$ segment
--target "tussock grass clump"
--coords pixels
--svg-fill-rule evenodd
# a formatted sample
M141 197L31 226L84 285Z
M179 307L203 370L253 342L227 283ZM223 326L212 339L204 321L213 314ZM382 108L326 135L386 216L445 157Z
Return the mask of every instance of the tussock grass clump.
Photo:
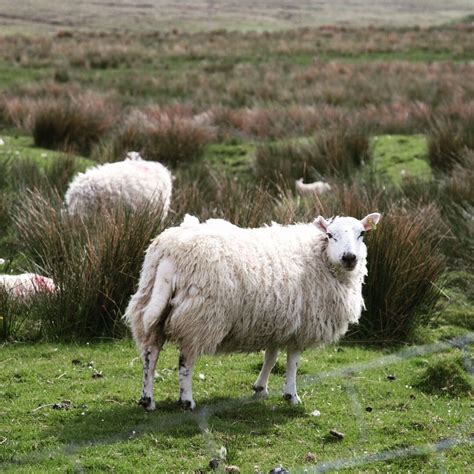
M368 132L355 128L346 129L341 125L324 131L314 138L305 142L292 142L277 144L262 145L257 150L255 161L255 173L258 179L279 184L289 179L293 180L302 177L308 180L313 180L322 176L349 177L366 162L370 161L370 145Z
M35 161L29 158L8 158L0 161L0 191L10 195L19 195L29 189L33 189L40 190L44 193L49 195L57 193L62 194L66 189L73 176L77 171L77 165L74 157L70 155L62 155L58 157L50 160L43 168L39 168Z
M462 358L458 355L449 354L437 358L426 367L413 385L424 393L442 395L450 397L459 397L468 396L473 390L472 380L464 368Z
M463 157L466 150L474 150L474 114L456 122L445 118L441 118L434 121L430 128L428 136L428 159L433 169L439 172L445 173L449 172L458 164L463 162Z
M16 300L2 287L0 287L0 340L10 340L17 337L20 330L23 325L28 318L28 305L22 305L20 301Z
M57 196L52 203L38 193L29 192L19 206L16 217L16 229L30 264L37 271L54 279L59 289L55 297L47 301L51 303L39 308L37 316L42 334L50 338L72 339L78 337L115 337L123 335L125 329L120 317L133 291L140 271L144 253L152 238L156 236L161 228L161 209L142 208L132 212L120 205L112 212L103 212L86 219L70 216L60 208L61 199Z
M290 185L291 181L302 177L306 180L310 179L314 172L311 165L312 159L311 148L309 144L269 144L261 145L257 148L254 165L256 178L263 181L276 184L280 183Z
M38 106L32 120L32 129L35 145L46 148L75 152L86 156L90 155L93 146L106 136L110 131L115 121L115 115L112 108L95 97L85 97L79 99L69 98L71 99L53 101L49 103L43 103Z
M442 245L443 252L449 259L449 265L453 267L470 269L474 263L474 222L472 218L474 211L474 150L464 150L457 158L458 162L453 165L449 175L442 174L438 180L426 183L415 180L405 180L402 185L402 193L398 198L415 204L417 203L427 205L434 202L439 209L442 219L445 224L445 238Z
M180 164L188 163L199 160L203 155L205 148L215 137L215 132L212 127L190 117L175 115L164 112L156 111L152 109L144 112L138 111L131 113L114 137L111 149L109 151L112 155L112 159L121 159L128 151L133 150L140 151L147 160L158 161L174 167Z
M222 218L242 227L256 227L270 222L275 201L275 198L264 185L257 186L252 183L239 181L224 173L201 166L177 169L173 204L176 220L179 222L184 214L189 213L197 216L202 220L213 218Z
M41 311L47 311L50 306L54 303L54 295L38 293L25 300L14 296L4 288L0 286L0 340L12 341L21 339L26 340L30 340L37 339L40 334L41 323L37 318Z
M351 332L352 336L363 340L388 341L396 342L410 340L415 335L415 331L435 318L434 309L441 295L437 285L447 265L441 251L442 233L443 225L438 211L434 205L404 209L394 206L387 210L381 224L376 232L370 233L367 239L368 253L368 274L364 288L364 297L367 309L363 314L358 327L354 327Z
M361 218L368 213L378 209L384 217L375 232L369 232L366 238L368 250L368 274L363 290L367 309L363 313L358 325L350 329L349 337L370 341L385 341L396 342L410 340L415 335L416 329L436 318L434 309L441 295L437 283L445 272L446 264L441 248L447 228L443 222L438 209L434 204L422 205L397 201L393 202L389 191L369 182L362 187L360 183L335 185L331 192L321 197L321 204L315 207L325 215L349 215Z
M449 224L452 236L445 247L446 253L455 260L456 265L470 269L474 264L474 220L472 216L474 215L474 150L465 150L460 157L459 162L454 165L450 175L441 190L440 197L438 201L444 217Z

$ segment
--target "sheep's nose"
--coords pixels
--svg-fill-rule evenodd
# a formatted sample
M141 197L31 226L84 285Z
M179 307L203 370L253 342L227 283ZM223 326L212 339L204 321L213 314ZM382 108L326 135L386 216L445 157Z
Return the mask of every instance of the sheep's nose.
M343 265L347 268L354 268L356 264L356 258L357 258L355 254L349 252L343 254L342 259Z

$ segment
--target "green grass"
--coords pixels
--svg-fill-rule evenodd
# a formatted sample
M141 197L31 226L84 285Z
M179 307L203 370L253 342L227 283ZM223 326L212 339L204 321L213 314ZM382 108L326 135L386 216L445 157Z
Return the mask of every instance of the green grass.
M39 167L42 168L52 161L59 159L65 154L63 153L41 148L34 145L32 136L12 135L7 135L0 132L0 136L5 144L0 146L0 160L21 158L31 161ZM93 161L76 155L75 160L77 171L83 171L88 167L95 164Z
M252 157L255 151L255 144L248 142L244 142L240 143L224 143L212 144L207 147L204 158L211 166L219 168L235 176L237 175L242 178L251 176L252 172L251 163L252 165Z
M374 136L372 140L372 148L374 156L374 166L376 172L384 181L399 184L403 181L404 177L425 180L432 180L432 175L430 167L426 159L427 147L426 137L419 134L414 135L384 135ZM212 167L219 167L235 176L242 178L252 174L252 161L255 150L255 144L247 142L239 143L223 143L208 145L204 158ZM278 143L304 143L309 137L301 137L293 140L282 140Z
M41 472L81 470L135 472L137 468L165 472L191 472L205 467L222 445L227 449L227 463L238 465L242 472L254 472L255 464L263 473L280 464L293 470L308 464L304 459L309 451L316 455L318 464L344 459L353 460L374 453L412 447L424 447L445 438L453 438L465 443L440 455L429 451L422 455L363 465L363 469L437 471L442 467L448 472L462 472L470 458L467 440L472 428L471 400L468 396L448 399L437 395L428 395L413 387L423 374L428 365L444 358L439 354L427 354L406 359L394 359L387 365L373 363L378 359L389 361L387 350L345 346L334 346L305 352L302 357L299 384L303 405L295 408L287 406L280 395L283 379L282 371L273 374L270 381L272 393L268 400L255 402L248 399L251 384L257 375L262 356L256 354L219 357L203 357L196 366L194 379L195 397L198 407L195 413L180 412L175 403L177 396L177 352L174 347L167 347L161 356L156 376L157 412L145 413L136 403L141 385L141 363L135 348L129 340L88 344L6 344L2 349L0 382L3 403L0 412L0 457L3 472ZM332 441L328 433L333 428L346 434L340 442ZM53 405L64 400L72 402L69 409L53 409ZM316 418L310 415L316 408L322 415ZM459 349L450 349L452 356L460 355ZM340 371L348 366L353 368L344 375ZM389 380L386 375L396 375L395 380ZM205 374L202 381L197 374ZM92 378L98 372L102 377Z
M399 185L404 179L411 178L428 181L432 179L432 174L431 169L426 159L427 151L427 141L424 135L417 134L415 135L383 135L374 137L372 142L374 158L374 165L376 173L386 180Z
M443 300L441 304L442 312L442 323L459 326L474 331L474 275L465 271L452 271L447 276L446 287Z
M52 75L52 68L48 67L32 68L16 66L0 59L0 90L9 88L18 84L36 82L46 78Z

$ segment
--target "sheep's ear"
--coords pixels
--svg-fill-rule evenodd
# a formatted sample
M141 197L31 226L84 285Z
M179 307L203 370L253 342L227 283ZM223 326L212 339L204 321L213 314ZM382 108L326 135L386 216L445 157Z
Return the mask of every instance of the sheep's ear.
M363 226L366 231L375 230L378 223L381 218L381 214L379 213L371 213L362 219L361 222Z
M313 222L313 226L314 225L320 230L325 233L327 232L328 222L322 216L318 216Z

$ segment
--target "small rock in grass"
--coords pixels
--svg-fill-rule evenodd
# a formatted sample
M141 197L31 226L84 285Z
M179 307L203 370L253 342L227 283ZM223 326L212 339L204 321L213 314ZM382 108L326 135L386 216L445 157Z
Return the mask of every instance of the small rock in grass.
M372 412L373 410L374 409L370 406L367 406L365 410L368 412Z
M314 410L310 415L314 417L320 417L321 415L320 411L318 410Z
M199 374L199 379L202 381L206 380L205 379L205 375L202 373Z
M338 440L342 440L344 438L344 434L334 429L331 429L329 432L332 437Z
M316 462L316 458L317 459L315 454L311 452L308 452L305 457L305 461L307 462L311 462L312 463Z
M241 472L239 467L234 465L229 465L225 467L225 472L230 473L239 473Z
M393 374L389 374L391 375L387 375L387 379L390 380L396 380L396 376Z
M220 461L220 459L216 458L212 458L209 462L209 468L213 470L215 470L219 467Z
M289 471L288 471L283 467L280 466L275 468L270 471L269 470L269 474L289 474Z
M53 405L52 408L56 410L62 410L60 409L68 410L71 406L71 401L69 400L62 400L62 401Z

